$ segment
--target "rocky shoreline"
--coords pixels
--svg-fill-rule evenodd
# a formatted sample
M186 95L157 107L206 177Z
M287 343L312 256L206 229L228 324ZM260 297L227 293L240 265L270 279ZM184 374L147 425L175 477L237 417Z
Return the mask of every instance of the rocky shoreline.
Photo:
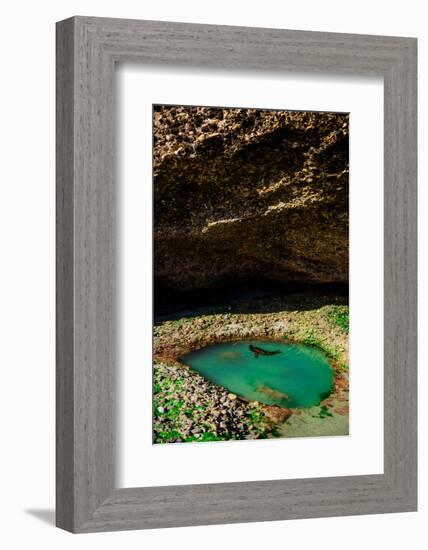
M265 414L261 405L257 402L248 403L228 392L225 388L215 385L187 367L172 366L165 363L156 363L154 369L154 443L170 442L209 441L237 439L257 439L271 435L275 427Z
M290 296L277 296L237 303L229 307L227 311L207 311L202 308L185 316L176 315L174 319L160 321L155 325L154 338L154 367L153 372L154 394L153 419L153 443L255 439L315 435L344 435L348 433L348 393L349 389L348 368L348 345L347 330L348 306L342 297L325 296L315 293L304 293ZM334 387L332 393L319 406L303 409L287 409L248 401L211 382L180 362L180 355L216 342L251 338L301 342L319 347L328 357L334 370ZM328 425L327 434L322 433Z

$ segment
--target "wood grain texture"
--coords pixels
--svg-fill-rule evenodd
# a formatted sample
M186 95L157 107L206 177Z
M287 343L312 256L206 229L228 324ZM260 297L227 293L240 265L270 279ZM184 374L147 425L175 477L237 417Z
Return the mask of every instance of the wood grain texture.
M56 113L56 288L56 473L56 521L58 526L72 531L74 524L74 439L73 434L74 412L74 351L73 347L74 325L73 299L74 293L73 267L74 263L74 246L73 239L74 213L73 209L74 197L74 165L74 23L58 24L56 51L57 70L56 79L57 108Z
M75 17L57 24L57 525L72 532L84 532L360 514L411 511L416 509L416 123L416 39L408 38L358 35L95 18ZM384 76L385 104L385 320L385 421L384 434L385 466L383 475L123 489L114 488L115 430L114 414L115 320L115 215L113 104L114 63L128 62L252 71L332 71L342 74L375 74Z

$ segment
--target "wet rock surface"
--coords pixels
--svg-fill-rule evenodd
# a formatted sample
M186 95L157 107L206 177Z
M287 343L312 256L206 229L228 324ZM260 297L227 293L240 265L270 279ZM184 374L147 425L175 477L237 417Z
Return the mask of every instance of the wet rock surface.
M348 282L348 118L346 114L215 108L158 106L154 111L154 144L155 276L158 285L178 289L212 288L230 281L259 277L280 281L293 281L317 283Z

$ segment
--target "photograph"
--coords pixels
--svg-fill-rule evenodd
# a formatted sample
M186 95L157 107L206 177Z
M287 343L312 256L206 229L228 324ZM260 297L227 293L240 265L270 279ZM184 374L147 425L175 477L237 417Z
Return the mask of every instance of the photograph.
M423 400L428 381L428 346L420 345L428 328L428 293L418 280L428 280L428 252L424 244L428 185L418 185L428 178L423 146L428 144L428 108L418 109L418 97L428 97L428 29L423 2L318 2L204 2L84 0L31 2L23 0L3 4L2 115L1 294L2 435L1 549L56 550L259 550L268 545L296 546L301 550L362 550L366 545L389 550L420 549L427 536L428 512L427 438L428 412Z
M162 104L153 105L153 444L309 437L345 436L349 434L349 301L349 113Z

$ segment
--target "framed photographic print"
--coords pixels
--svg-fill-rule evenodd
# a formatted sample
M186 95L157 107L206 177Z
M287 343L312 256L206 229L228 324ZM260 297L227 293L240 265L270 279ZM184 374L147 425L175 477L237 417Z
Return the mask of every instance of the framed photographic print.
M154 289L155 311L154 353L154 443L245 440L306 435L348 435L348 377L347 342L349 311L346 289L331 289L323 285L348 282L348 233L349 115L341 113L154 105L153 112L154 140ZM180 368L185 363L192 369Z
M57 24L57 526L73 532L84 532L406 511L416 510L416 39L79 17Z

